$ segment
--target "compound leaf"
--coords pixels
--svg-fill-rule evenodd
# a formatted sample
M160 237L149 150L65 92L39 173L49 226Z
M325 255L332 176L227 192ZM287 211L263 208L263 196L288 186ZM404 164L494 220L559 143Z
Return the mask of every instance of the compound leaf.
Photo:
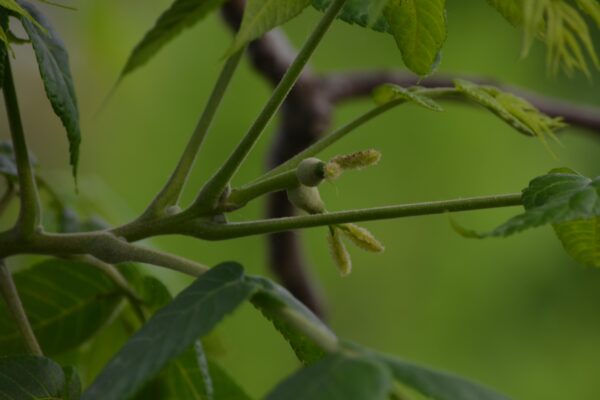
M226 0L175 0L169 8L163 12L152 28L135 47L129 57L124 68L121 73L121 78L142 66L158 53L165 45L176 37L184 30L193 26L205 17L210 13L218 9Z
M101 272L88 264L63 260L47 260L27 269L14 274L14 280L30 322L42 348L47 355L56 355L77 347L93 336L107 321L117 308L122 297L118 288ZM0 354L11 354L26 351L20 335L5 306L2 302L0 308Z
M70 162L74 177L76 177L79 157L79 150L81 139L79 120L79 114L73 80L71 74L68 57L64 44L45 17L29 3L22 2L23 7L31 13L37 23L32 22L28 17L21 17L21 22L31 41L36 57L47 96L55 113L61 120L66 130L69 143Z
M212 269L200 277L195 282L182 292L169 304L160 310L135 334L109 363L89 389L84 392L83 399L92 400L98 399L115 400L125 398L132 395L158 374L171 360L184 352L200 337L211 331L214 326L252 295L257 288L245 281L241 265L233 263L223 263Z
M384 16L400 50L405 64L409 69L421 76L429 75L435 67L439 59L439 54L447 36L445 4L445 0L389 0L384 9Z
M311 0L247 0L243 18L239 31L236 36L234 43L228 53L230 55L242 49L244 45L257 38L272 29L292 19L301 13L311 2Z

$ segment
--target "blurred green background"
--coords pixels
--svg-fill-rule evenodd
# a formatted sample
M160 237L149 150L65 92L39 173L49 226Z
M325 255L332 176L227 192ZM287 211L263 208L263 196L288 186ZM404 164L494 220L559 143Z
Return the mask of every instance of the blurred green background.
M382 256L351 250L355 267L351 276L341 280L329 256L325 228L303 231L304 248L327 299L331 325L342 337L425 364L474 378L502 391L516 399L600 399L600 271L582 268L569 259L549 228L533 230L505 240L472 241L456 236L444 215L364 224L388 247ZM222 57L232 36L216 14L179 37L146 67L125 80L104 108L100 109L131 49L170 2L166 0L138 1L90 0L78 3L76 12L45 7L68 46L81 109L83 134L79 205L96 204L102 215L112 223L120 223L139 214L166 179L186 141L219 70ZM569 127L561 137L563 146L553 145L557 160L538 142L518 134L485 111L449 103L439 115L408 104L353 133L324 155L331 155L373 147L384 151L380 166L348 175L321 191L329 209L333 210L519 191L533 177L559 166L570 166L587 175L600 175L600 137ZM597 71L591 79L547 76L543 48L538 45L526 60L520 58L521 35L482 1L450 2L448 10L449 34L439 71L492 77L544 93L600 106ZM226 349L220 361L252 395L258 396L299 366L283 339L248 305L227 320L218 330L221 344ZM30 146L49 180L67 197L76 199L69 176L66 136L46 100L30 48L17 48L14 67ZM192 175L187 201L235 145L266 100L270 89L245 62L236 76ZM311 62L318 71L404 68L392 37L337 22ZM226 260L240 261L252 274L267 274L263 236L208 244L187 238L173 237L152 240L151 244L210 265ZM239 185L257 176L263 170L265 153L273 134L273 123L235 180ZM463 225L480 229L491 228L519 210L507 209L455 215ZM318 13L311 9L284 27L294 44L299 45L317 20ZM342 107L334 113L337 126L372 106L366 99ZM230 217L238 221L260 217L264 206L260 201ZM158 271L173 290L180 290L189 280L168 272ZM9 137L4 114L0 114L2 139Z

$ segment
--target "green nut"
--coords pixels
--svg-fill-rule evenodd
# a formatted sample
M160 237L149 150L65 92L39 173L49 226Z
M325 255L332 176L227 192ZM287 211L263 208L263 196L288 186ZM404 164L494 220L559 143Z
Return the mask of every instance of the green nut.
M300 185L288 190L287 193L288 200L296 207L305 211L311 214L319 214L325 212L325 206L320 196L318 188Z
M324 169L325 163L317 158L308 158L300 162L296 170L296 174L298 179L301 184L306 186L313 187L318 186L324 179Z

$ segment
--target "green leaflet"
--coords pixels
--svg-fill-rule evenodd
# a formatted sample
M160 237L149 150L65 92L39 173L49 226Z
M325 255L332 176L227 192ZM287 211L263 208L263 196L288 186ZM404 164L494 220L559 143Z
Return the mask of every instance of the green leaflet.
M161 379L165 385L163 390L164 399L175 400L183 399L190 400L205 400L209 399L222 400L249 400L251 399L238 384L234 382L230 376L215 362L208 360L207 365L207 370L210 374L210 379L212 387L212 396L208 396L206 391L205 378L198 367L198 362L196 354L193 349L189 349L181 356L172 362L164 371L161 375Z
M381 105L397 99L403 99L414 103L432 111L443 111L443 109L437 102L426 96L420 94L410 89L407 89L397 85L391 84L384 84L375 89L372 96L377 105Z
M575 0L580 9L584 12L591 18L592 18L598 27L600 28L600 3L596 0Z
M389 370L383 365L373 358L366 356L339 354L332 354L313 364L300 370L279 384L271 393L267 395L266 400L387 400L392 388L392 379Z
M292 19L301 13L311 2L311 0L247 0L242 22L233 44L227 54L231 55L242 49L247 43L261 36L270 30Z
M447 36L446 23L445 0L389 0L384 10L384 15L403 57L404 62L409 69L422 77L430 74L438 62L439 54Z
M429 399L436 400L508 400L507 397L478 384L471 382L459 377L443 372L432 370L391 356L385 355L377 354L377 359L386 364L390 369L395 379L425 396Z
M523 56L527 55L533 43L536 38L544 42L547 48L547 62L550 73L556 74L561 67L568 75L578 69L589 76L587 56L597 68L600 68L600 60L595 52L592 36L585 20L578 10L570 2L563 0L487 0L490 4L500 12L511 24L523 28L524 32L523 48L522 52ZM595 0L575 0L579 9L593 19L597 26L600 27L600 4Z
M561 118L552 118L542 113L531 104L525 100L514 95L500 90L492 86L483 85L479 85L463 80L455 80L455 85L458 91L462 94L469 100L486 108L514 128L520 132L530 136L535 136L545 143L547 137L555 138L555 132L566 126L563 122Z
M512 24L516 26L521 26L523 22L523 0L488 0L488 3L492 6L505 18Z
M73 80L71 74L67 52L62 41L44 16L30 4L23 2L23 7L32 14L39 25L22 16L21 21L31 41L36 57L46 93L55 113L61 120L66 130L69 143L70 161L74 177L77 177L77 170L81 137L79 122L79 114Z
M137 69L147 62L159 52L161 48L177 36L185 29L191 27L222 5L225 0L175 0L172 4L159 18L152 29L146 33L142 40L137 44L130 55L124 68L121 73L121 78Z
M369 12L368 27L373 27L382 17L383 11L389 0L371 0L371 3L369 7Z
M27 19L35 24L38 24L32 17L29 12L20 5L17 1L13 0L0 0L0 7L4 8L15 14L23 17Z
M78 400L81 396L82 391L81 382L77 373L74 368L70 367L64 367L63 370L65 381L63 393L63 400Z
M156 378L136 395L135 399L159 398L163 400L177 400L181 399L200 400L214 399L221 400L251 400L239 386L221 367L206 356L201 342L196 340L196 345L189 348L180 356L171 361ZM173 300L172 296L162 282L154 277L142 273L137 266L128 264L119 266L119 268L143 303L145 309L153 314ZM120 344L114 347L116 351Z
M550 173L532 180L527 188L523 190L523 201L525 212L515 217L488 234L490 236L507 236L530 228L548 224L554 224L592 218L600 216L600 177L591 179L575 173L560 172Z
M72 369L63 370L58 364L48 358L32 356L14 356L0 358L0 398L8 400L36 400L40 399L53 400L78 400L78 378Z
M14 274L14 280L34 331L42 348L47 355L55 355L77 347L94 335L106 322L116 309L121 300L120 292L111 281L95 268L83 263L61 260L48 260ZM0 355L13 354L25 351L19 334L4 304L0 303Z
M215 267L200 277L190 286L182 292L170 303L155 314L126 344L101 373L92 386L85 391L82 398L88 400L104 399L111 400L126 398L134 394L153 378L174 358L181 354L200 337L210 332L212 328L254 293L255 287L245 281L241 265L233 263L224 263Z
M385 32L389 32L389 26L383 17L380 17L374 20L372 9L371 0L347 0L345 5L338 18L350 24L356 24L363 27L369 27L376 31ZM313 0L312 3L314 8L321 11L325 11L330 4L332 0Z
M554 226L556 233L568 253L577 261L585 265L600 267L600 177L592 179L580 175L569 169L552 170L549 174L534 179L523 192L523 201L525 212L512 218L491 232L481 234L455 226L460 234L467 237L481 238L493 236L504 237L531 228L549 224Z
M600 267L600 217L583 219L559 223L553 225L556 234L563 245L566 252L575 260L582 265L594 267Z
M321 337L326 337L328 341L337 341L336 337L330 329L326 326L307 308L295 298L284 288L267 279L259 277L247 277L248 281L258 286L260 290L252 299L253 304L262 312L264 316L272 322L275 327L289 343L299 360L306 364L312 363L320 359L325 355L324 351L315 344L312 337L300 332L288 322L279 317L279 312L284 312L289 316L298 320L304 320L308 321L318 329L313 333Z

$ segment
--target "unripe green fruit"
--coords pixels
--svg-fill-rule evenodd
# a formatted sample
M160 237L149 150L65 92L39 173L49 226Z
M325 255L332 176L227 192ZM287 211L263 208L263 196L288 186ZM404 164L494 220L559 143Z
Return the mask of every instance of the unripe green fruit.
M311 214L317 214L325 212L325 206L320 196L319 190L315 187L311 187L303 185L300 185L287 191L288 200L295 206Z
M313 187L318 186L324 179L324 162L316 158L308 158L300 162L296 170L296 174L298 179L301 184L306 186Z

